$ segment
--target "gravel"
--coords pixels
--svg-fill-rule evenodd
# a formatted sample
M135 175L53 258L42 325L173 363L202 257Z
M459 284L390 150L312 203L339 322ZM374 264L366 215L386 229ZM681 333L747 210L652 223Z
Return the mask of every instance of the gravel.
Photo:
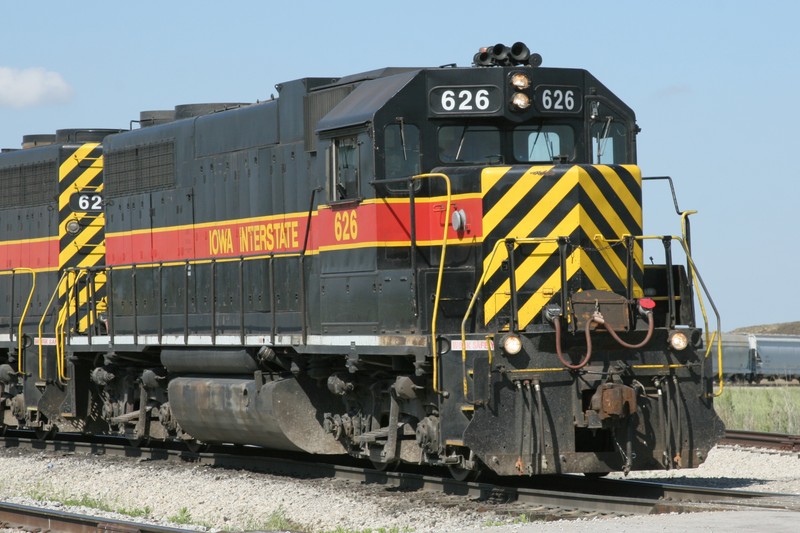
M299 479L199 465L175 465L160 461L134 460L92 455L44 453L2 447L0 454L0 499L20 504L66 508L63 502L90 502L91 507L68 507L69 511L204 530L298 530L318 532L358 532L379 530L416 533L462 531L520 532L537 530L582 531L617 531L621 528L670 529L677 527L700 529L701 519L719 527L720 513L701 513L672 517L668 515L529 524L515 523L509 517L492 513L460 509L452 500L447 504L426 502L424 495L397 492L385 487L334 479ZM800 455L721 446L712 450L706 463L698 469L632 473L629 478L669 479L681 483L800 495ZM792 515L792 532L797 526L800 513L773 513L752 518L761 530L768 523L772 532L782 531L780 523ZM102 513L97 510L98 502L112 511L126 510L127 516L112 512ZM736 525L747 525L744 513L737 513ZM146 520L131 517L130 513L146 515ZM275 521L275 516L289 521L284 524Z

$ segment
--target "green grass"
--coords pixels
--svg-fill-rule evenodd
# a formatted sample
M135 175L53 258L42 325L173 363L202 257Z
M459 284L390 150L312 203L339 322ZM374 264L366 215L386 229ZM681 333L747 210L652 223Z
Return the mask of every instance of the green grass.
M114 512L132 517L145 517L151 515L152 511L150 507L146 506L142 508L134 508L118 507L110 504L100 499L94 498L84 494L78 497L62 495L46 491L39 487L34 487L28 491L28 497L37 500L59 502L67 506L82 507L99 510L107 512Z
M714 407L728 429L790 434L800 434L800 387L794 386L774 386L764 387L742 386L734 386L726 385L721 396L715 399Z
M283 508L279 508L272 512L265 522L251 522L244 525L244 530L261 531L287 530L305 533L311 531L305 527L290 520L287 516Z
M192 521L191 514L187 507L183 507L174 515L167 518L171 521L176 524L190 524Z

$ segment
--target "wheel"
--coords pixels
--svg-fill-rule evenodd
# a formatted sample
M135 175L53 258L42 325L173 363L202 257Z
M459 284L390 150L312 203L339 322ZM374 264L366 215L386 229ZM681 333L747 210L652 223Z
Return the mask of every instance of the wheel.
M480 471L463 468L459 466L455 465L448 465L448 470L452 478L459 482L473 481L477 480L480 475Z

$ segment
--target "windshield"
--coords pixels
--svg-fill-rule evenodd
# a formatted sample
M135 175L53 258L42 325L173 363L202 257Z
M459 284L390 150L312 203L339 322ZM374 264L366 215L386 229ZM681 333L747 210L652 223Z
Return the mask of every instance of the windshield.
M493 126L473 125L469 126L461 125L441 126L438 131L438 150L439 160L446 163L456 162L461 163L495 163L501 160L501 142L499 129Z
M575 160L576 154L574 132L571 126L550 124L538 124L540 125L523 126L516 128L513 133L514 159L521 162L546 162L561 161L566 162Z

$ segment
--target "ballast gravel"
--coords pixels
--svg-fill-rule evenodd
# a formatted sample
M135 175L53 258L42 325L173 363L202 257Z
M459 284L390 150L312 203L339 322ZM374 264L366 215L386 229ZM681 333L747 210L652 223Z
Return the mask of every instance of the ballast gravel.
M434 503L384 487L328 478L300 479L199 465L177 465L159 461L135 461L103 456L33 452L0 447L0 500L27 505L55 507L72 512L210 531L289 531L270 526L277 515L291 522L293 531L351 533L370 531L392 533L462 532L597 531L690 529L694 531L729 530L768 529L772 532L795 531L800 520L800 513L774 511L764 512L695 513L686 515L660 515L533 523L525 523L518 518L494 514L488 504L483 511L466 511L453 504ZM681 483L800 495L800 455L721 446L712 450L706 462L699 469L632 473L629 478L669 479ZM91 502L91 507L66 507L66 502ZM98 511L96 507L105 507L125 514ZM145 514L144 518L132 518L130 514Z

